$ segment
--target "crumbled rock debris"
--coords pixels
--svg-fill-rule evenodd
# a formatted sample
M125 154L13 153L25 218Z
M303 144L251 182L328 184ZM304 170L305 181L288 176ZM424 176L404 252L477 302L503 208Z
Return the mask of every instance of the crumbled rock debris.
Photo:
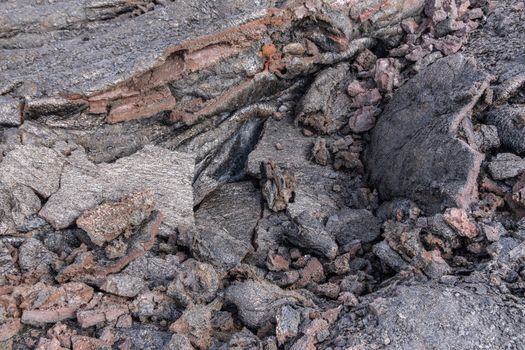
M0 350L36 349L174 349L302 349L523 348L525 278L525 61L524 57L525 7L519 0L279 1L178 1L168 0L46 1L0 1L0 211Z

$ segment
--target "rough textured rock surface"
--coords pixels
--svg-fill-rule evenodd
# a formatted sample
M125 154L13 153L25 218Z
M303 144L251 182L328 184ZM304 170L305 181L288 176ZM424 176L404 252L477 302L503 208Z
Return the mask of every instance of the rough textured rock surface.
M20 101L17 99L8 97L0 96L0 125L11 126L17 126L21 124L22 114Z
M350 318L341 320L337 333L342 338L346 338L346 345L352 347L386 347L390 349L402 349L435 346L442 348L517 347L523 342L522 327L522 315L513 311L524 308L521 301L516 304L505 300L497 291L472 292L470 288L475 288L480 284L472 284L453 286L436 284L398 286L387 292L371 295L363 302L362 307L371 309L372 313L354 323ZM465 337L449 337L451 331L460 331ZM361 328L368 320L369 326Z
M235 267L240 264L247 254L251 252L253 248L250 243L247 243L236 238L231 235L224 229L215 225L200 224L188 232L183 233L179 239L179 244L188 247L193 255L201 260L209 263L222 270L226 271Z
M339 244L344 246L356 240L366 243L373 242L380 234L380 224L376 217L369 211L365 209L345 209L328 218L326 225L326 230L335 234L336 239Z
M0 350L256 349L265 350L416 348L522 349L525 279L525 177L522 140L525 87L524 41L525 5L522 0L312 0L302 1L106 0L0 1L0 317Z
M207 35L261 16L265 9L273 5L272 0L256 3L248 1L221 1L203 6L197 10L191 2L185 1L177 4L166 2L155 11L147 12L137 17L129 16L133 10L140 9L133 3L117 0L112 0L101 3L96 1L78 2L61 1L50 4L42 4L32 0L27 0L20 3L2 2L2 9L2 48L6 54L9 48L19 49L8 55L3 68L5 80L2 84L2 91L16 87L22 91L33 87L30 96L40 97L44 93L51 97L63 92L70 94L88 94L105 89L121 81L146 70L158 61L167 59L162 55L167 48L197 37ZM113 59L100 61L98 55L113 56ZM67 50L67 54L57 57L53 52ZM169 19L179 19L175 26Z
M293 244L317 255L332 259L337 255L338 247L334 239L324 229L321 223L306 212L304 212L296 218L297 229L285 232L285 237Z
M270 159L281 168L287 170L295 176L296 180L293 203L288 203L286 210L293 218L306 211L315 218L325 218L349 204L349 193L361 184L359 179L348 179L344 172L338 172L330 168L309 162L311 149L313 145L313 140L303 135L300 129L294 127L293 120L289 118L281 120L269 119L264 128L262 137L254 150L249 155L247 167L249 173L261 178L261 165ZM281 143L283 150L275 151L275 143Z
M372 134L372 139L367 159L371 182L376 186L382 198L407 197L413 199L431 212L438 212L443 205L467 207L477 198L476 181L483 156L459 137L458 132L468 119L468 114L489 84L489 76L477 68L474 62L458 54L440 60L419 74L398 90L391 101L385 106L385 110ZM456 155L453 162L447 158L452 154Z
M322 133L327 134L334 133L344 125L347 120L347 115L352 101L350 97L346 92L346 87L351 79L349 65L344 62L332 68L328 68L316 76L316 80L311 84L308 90L298 105L297 117L297 121L309 126Z

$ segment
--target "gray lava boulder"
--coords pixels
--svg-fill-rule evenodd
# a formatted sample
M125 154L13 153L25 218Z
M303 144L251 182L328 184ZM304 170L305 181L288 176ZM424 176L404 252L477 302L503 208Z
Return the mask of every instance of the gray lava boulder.
M440 211L443 206L467 207L477 196L477 188L476 179L484 156L459 137L460 128L468 128L469 123L463 123L478 100L489 84L489 76L477 68L474 61L459 54L441 59L418 74L398 90L385 108L373 132L367 159L367 164L371 182L378 190L381 197L386 200L398 197L406 197L415 201L430 213Z
M219 226L202 224L192 228L186 232L183 232L178 238L178 244L188 247L193 256L201 261L209 263L219 270L226 271L231 269L240 264L247 254L253 251L252 245L237 239L229 234L229 232Z
M16 148L9 152L0 164L0 182L10 189L18 185L24 185L29 187L36 193L45 198L49 197L59 189L61 173L64 163L64 158L54 150L44 147L38 147L30 145L24 145Z

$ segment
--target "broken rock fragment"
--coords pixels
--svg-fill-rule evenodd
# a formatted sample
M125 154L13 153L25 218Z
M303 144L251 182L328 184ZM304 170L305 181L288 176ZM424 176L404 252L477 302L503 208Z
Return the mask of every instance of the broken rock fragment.
M169 343L164 349L165 350L194 350L194 348L191 344L191 343L187 336L180 334L173 334L173 335Z
M103 291L120 296L129 297L134 297L142 291L148 288L147 287L145 281L140 277L135 276L124 273L117 274L108 275L104 283L100 287Z
M13 248L11 245L7 244L0 240L0 286L4 286L8 284L9 276L13 276L19 274L18 266L16 266L17 261L16 260L16 256L12 256L13 252Z
M221 308L222 304L220 301L216 300L208 305L200 304L190 305L184 312L181 317L171 324L170 329L173 332L177 334L182 334L187 336L193 346L203 350L209 348L211 338L212 324L211 320L213 311L217 311Z
M275 329L278 344L282 346L288 340L297 336L300 322L300 313L290 306L288 305L283 305L276 317L276 331Z
M426 251L420 239L421 228L414 228L410 225L393 221L387 221L384 225L384 234L385 240L393 250L400 254L404 260L410 262L415 257Z
M374 127L376 122L376 117L382 112L379 108L372 106L364 106L353 113L349 120L348 124L351 130L356 133L362 133L368 131Z
M244 182L239 182L224 184L203 200L195 213L195 219L197 223L202 222L213 223L227 230L230 235L239 240L251 245L253 231L261 215L261 195L259 190L249 181Z
M392 91L394 87L398 85L399 73L398 64L396 60L392 58L382 58L378 59L375 65L375 74L374 78L378 88L382 93L387 93Z
M357 95L353 98L351 106L353 108L361 108L367 106L372 106L377 104L382 101L382 96L379 90L379 89L375 88L373 89L365 90L364 92Z
M87 305L95 294L92 288L83 283L74 282L70 282L57 287L47 285L40 283L34 286L20 286L15 289L14 294L20 298L23 298L28 307L27 309L23 311L21 321L25 324L36 325L36 326L48 323L55 323L64 320L74 318L77 310L81 307Z
M41 207L41 199L34 193L32 189L24 185L15 185L10 188L0 185L0 216L2 219L0 222L0 235L13 234L17 231L21 231L25 232L30 230L32 226L32 220L38 220L36 216Z
M330 154L327 147L326 142L326 140L322 138L318 138L315 143L312 150L312 158L317 164L325 166L329 163L330 159Z
M251 328L258 328L264 325L264 323L275 317L281 306L288 304L293 305L303 302L304 298L296 292L290 291L286 291L274 285L267 282L252 280L248 280L241 282L235 282L226 289L225 296L225 300L237 307L240 320L246 325Z
M499 147L501 143L499 136L498 130L494 125L489 125L481 124L478 130L474 132L475 141L479 148L482 152L486 152Z
M7 341L13 337L21 330L22 326L20 319L16 318L17 319L10 319L2 322L2 325L0 325L0 345L2 345L2 343Z
M493 178L497 180L501 180L515 177L521 174L525 169L525 160L518 156L514 154L510 153L498 153L496 157L489 162L488 167L490 173Z
M219 276L211 264L202 263L194 259L188 259L182 264L181 269L177 273L174 280L168 285L167 294L175 299L181 306L187 306L192 303L207 303L213 300L219 288Z
M224 229L218 226L201 224L183 233L179 238L179 245L187 246L195 257L202 261L210 263L218 269L223 270L228 270L240 264L247 254L254 250L251 244L239 240L232 236Z
M112 325L123 326L124 324L123 320L130 316L128 307L129 301L125 298L100 293L96 293L91 303L76 312L77 321L82 328L88 328L93 326Z
M3 183L6 187L11 188L17 185L24 185L32 189L38 194L45 198L50 197L53 193L58 192L62 168L65 161L62 156L52 149L45 147L41 147L29 145L25 145L17 147L8 153L0 164L0 183Z
M325 134L330 134L335 132L341 128L346 122L351 103L351 99L346 92L347 87L351 77L349 64L345 63L341 63L333 67L327 68L318 74L316 79L302 99L299 104L296 121L312 127L318 131Z
M307 261L304 267L299 270L299 278L294 285L295 287L302 288L312 283L318 283L322 282L325 278L324 270L323 266L317 258L311 256Z
M255 251L246 259L250 263L262 267L267 266L265 264L267 257L272 250L277 249L284 240L284 233L288 230L294 230L294 225L284 213L277 213L279 214L266 216L258 221L254 236L254 243Z
M369 243L375 240L380 234L380 221L369 210L363 209L344 209L329 217L326 226L326 230L332 234L334 234L338 243L342 246L349 244L356 240L358 240L364 243Z
M474 61L459 54L441 59L421 72L396 91L392 99L386 106L382 115L373 131L367 161L371 183L376 186L382 199L391 199L395 197L407 197L415 201L430 213L439 212L442 206L453 206L466 207L477 198L477 188L476 181L483 155L478 152L458 137L458 127L464 118L468 118L468 114L489 84L489 76L477 68Z
M277 164L272 161L267 161L264 165L263 178L265 179L262 191L263 196L268 204L269 208L274 211L280 211L286 209L288 203L293 196L296 185L296 180L294 175L284 169L280 168Z
M101 247L106 242L111 241L122 234L128 237L132 234L133 227L139 225L150 215L154 205L153 193L149 191L131 194L125 197L119 202L115 203L105 203L98 206L83 213L77 220L77 226L86 231L92 242Z
M28 239L20 246L19 251L18 263L23 272L32 271L41 268L48 268L58 261L58 256L54 253L48 250L41 241L33 238Z
M21 102L17 99L11 97L5 96L0 96L0 125L11 126L17 126L21 125L22 121Z
M405 269L409 266L398 253L391 248L386 241L381 241L373 246L372 250L375 255L380 259L383 264L385 264L395 271L399 272L400 271Z
M373 69L375 65L377 60L377 56L371 51L368 49L364 49L364 50L360 52L357 56L355 60L354 66L359 70L357 71L369 71Z
M472 238L476 237L479 233L479 230L475 223L469 218L465 210L458 208L450 208L444 213L443 217L448 224L455 229L458 234L465 237Z
M162 292L158 291L153 291L151 292L145 292L138 295L133 301L132 305L130 306L130 310L134 316L142 319L149 317L163 321L171 321L175 317L179 316L181 312L178 309L173 299Z
M125 197L119 202L113 203L105 203L98 206L83 213L77 220L77 226L86 231L92 242L101 247L106 242L111 241L123 233L128 238L132 233L133 227L140 225L152 212L154 204L153 193L149 191L131 194Z
M136 233L130 238L125 255L114 261L108 261L104 259L98 259L92 251L88 251L80 249L72 254L71 258L73 262L61 269L55 279L62 283L69 280L86 282L100 287L105 282L107 275L116 274L122 270L133 261L142 257L152 248L156 241L162 221L163 215L154 211L145 223L140 227L140 231Z
M329 259L334 259L338 251L338 246L333 238L324 228L318 220L312 217L309 213L305 211L294 219L297 225L297 229L286 231L285 236L290 243L313 252L314 253Z

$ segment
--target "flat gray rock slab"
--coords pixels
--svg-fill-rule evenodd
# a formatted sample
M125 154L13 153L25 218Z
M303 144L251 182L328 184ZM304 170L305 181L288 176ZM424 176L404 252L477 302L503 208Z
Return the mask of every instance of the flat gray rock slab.
M483 156L457 135L461 125L489 83L489 76L477 68L475 62L457 54L440 60L417 75L400 88L385 108L372 134L371 142L367 158L367 166L371 182L377 188L382 199L386 200L398 197L405 197L414 200L430 213L440 211L443 206L452 206L467 207L477 196L477 186L476 181Z
M141 150L127 157L123 157L112 163L95 164L90 162L83 151L76 151L69 157L62 173L59 190L51 196L39 214L58 229L68 227L86 210L106 201L116 201L130 193L148 190L153 191L156 207L164 216L163 224L172 230L181 225L191 226L193 222L193 198L192 181L194 173L194 160L193 155L169 150L154 146L146 146Z
M16 148L9 152L0 164L0 182L6 186L12 188L17 185L24 185L29 187L44 198L47 198L57 191L59 187L61 173L65 160L63 156L54 150L49 148L29 145L24 145Z

